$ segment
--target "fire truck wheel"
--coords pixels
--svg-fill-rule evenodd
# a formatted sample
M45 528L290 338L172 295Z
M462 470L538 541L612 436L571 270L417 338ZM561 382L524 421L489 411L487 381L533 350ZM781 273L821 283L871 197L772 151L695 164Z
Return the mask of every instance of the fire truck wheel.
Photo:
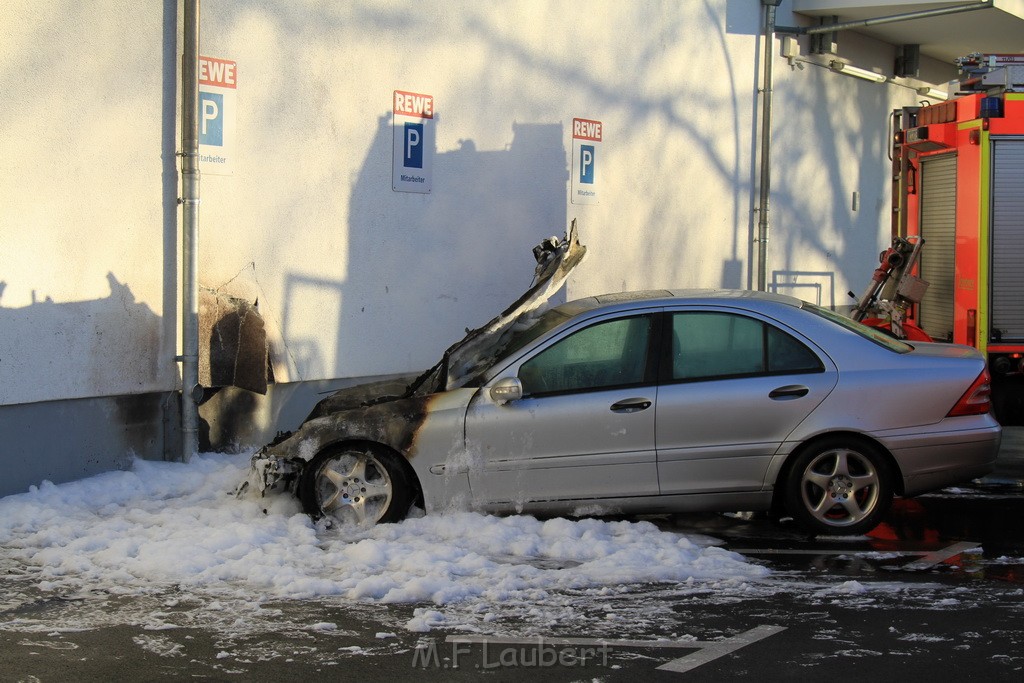
M797 523L815 533L835 535L857 535L869 531L877 525L888 510L893 496L892 481L886 461L876 447L867 442L847 437L829 437L807 445L797 453L786 478L784 494L786 507Z

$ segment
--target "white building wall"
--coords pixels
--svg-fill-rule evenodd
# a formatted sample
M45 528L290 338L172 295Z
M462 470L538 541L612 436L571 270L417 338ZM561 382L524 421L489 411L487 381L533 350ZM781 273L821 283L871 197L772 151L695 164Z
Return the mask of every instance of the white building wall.
M921 57L921 79L896 79L899 84L880 84L830 71L826 66L832 57L807 55L809 39L801 38L801 55L792 61L776 56L773 132L773 161L767 281L769 288L827 306L845 306L854 303L848 292L862 293L878 263L879 252L889 245L891 222L891 170L888 122L893 109L920 104L921 98L912 86L925 82L943 84L957 75L954 67ZM891 75L896 52L893 46L852 32L842 32L838 37L839 60L880 73ZM780 15L780 24L791 22Z
M364 376L424 369L467 327L479 326L523 291L532 273L531 246L577 219L590 256L566 287L569 299L607 291L661 287L751 287L753 279L762 9L755 0L707 0L703 2L524 0L518 2L424 1L207 0L201 4L201 54L238 62L234 175L201 178L200 277L203 285L256 298L267 321L281 382ZM178 193L180 9L173 0L91 2L6 0L0 47L0 333L0 405L174 391L178 385L180 247ZM863 288L889 233L886 120L891 109L918 99L909 88L869 83L777 57L768 281L775 289L829 305L847 303L846 290ZM425 196L391 190L391 96L396 89L432 94L438 110L433 192ZM569 203L572 117L601 120L605 131L599 162L600 204L585 206ZM894 47L843 33L840 51L860 65L891 67ZM941 83L952 75L948 68L924 62ZM779 23L798 23L785 1Z
M757 13L748 11L741 31L727 29L725 3L591 3L584 10L575 2L463 3L255 3L206 5L202 51L239 62L240 169L232 176L203 179L203 274L208 285L225 282L253 262L262 293L261 310L276 318L288 348L293 379L362 375L426 368L466 327L479 326L524 290L532 270L530 247L577 217L591 257L568 286L568 296L659 286L722 286L723 263L746 264ZM396 193L391 190L390 102L395 88L435 95L437 112L437 159L431 196ZM595 207L568 204L572 117L602 120L605 132L598 169L601 200Z
M173 230L174 207L165 208L165 172L170 172L169 200L174 199L174 89L165 97L165 69L174 63L173 12L169 46L164 46L165 16L162 2L112 2L94 3L10 0L4 3L0 43L0 259L0 405L171 389L176 383L174 309L176 273Z

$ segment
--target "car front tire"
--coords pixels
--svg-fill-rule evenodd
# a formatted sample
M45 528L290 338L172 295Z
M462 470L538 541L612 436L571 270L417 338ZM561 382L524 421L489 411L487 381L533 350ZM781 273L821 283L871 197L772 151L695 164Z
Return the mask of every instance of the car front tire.
M399 521L405 517L411 505L412 491L408 476L397 455L385 449L367 445L342 445L329 448L315 456L303 469L298 488L299 498L306 512L316 519L326 517L339 523L368 526L378 523Z
M797 523L812 532L831 535L860 535L873 529L882 519L890 507L893 495L892 478L886 460L875 446L859 440L841 437L834 437L813 443L799 452L788 474L785 487L786 507Z

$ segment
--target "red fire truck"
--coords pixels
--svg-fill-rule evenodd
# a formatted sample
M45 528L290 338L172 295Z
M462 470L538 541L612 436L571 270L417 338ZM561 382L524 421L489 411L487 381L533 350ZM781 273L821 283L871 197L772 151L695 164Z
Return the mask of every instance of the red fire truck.
M909 321L935 340L973 345L987 354L993 378L993 397L997 417L1004 424L1024 424L1024 55L973 55L957 60L962 73L957 93L946 102L897 110L892 115L893 207L892 229L895 246L900 239L920 244L916 276L928 284L909 313Z

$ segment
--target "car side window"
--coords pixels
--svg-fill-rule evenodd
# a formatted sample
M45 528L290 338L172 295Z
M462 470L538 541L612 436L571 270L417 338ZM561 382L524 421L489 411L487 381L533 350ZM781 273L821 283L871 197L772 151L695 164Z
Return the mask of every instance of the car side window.
M816 354L788 333L757 319L730 313L706 312L688 312L672 314L672 380L687 380L768 374L793 373L822 371L824 367Z
M812 350L789 334L777 328L766 325L769 370L774 373L820 372L824 370L824 366L819 358Z
M650 316L639 316L598 323L576 332L552 345L521 365L518 374L525 395L583 391L643 383L645 376L652 320Z

